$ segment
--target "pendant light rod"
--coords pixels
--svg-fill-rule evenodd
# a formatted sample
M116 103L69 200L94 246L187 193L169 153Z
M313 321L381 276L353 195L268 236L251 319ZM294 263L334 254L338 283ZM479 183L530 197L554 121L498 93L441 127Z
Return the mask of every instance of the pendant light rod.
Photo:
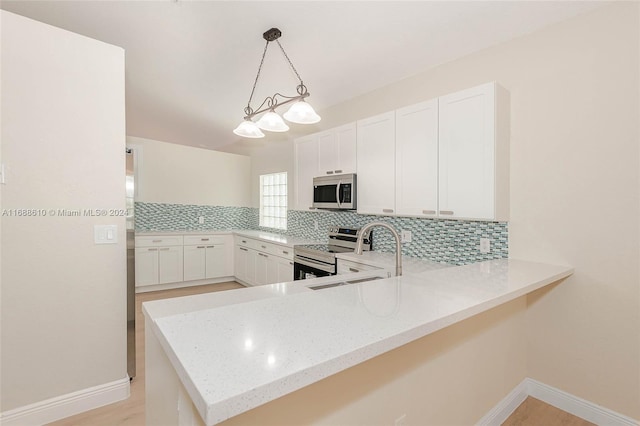
M306 91L306 87L302 86L304 87L304 93L294 97L290 97L277 93L270 97L267 97L259 107L257 111L253 111L253 108L249 113L246 108L244 113L248 114L244 117L245 120L250 119L257 115L267 111L272 110L280 106L296 101L302 100L310 95L310 93ZM279 97L283 98L286 100L280 101L276 98Z

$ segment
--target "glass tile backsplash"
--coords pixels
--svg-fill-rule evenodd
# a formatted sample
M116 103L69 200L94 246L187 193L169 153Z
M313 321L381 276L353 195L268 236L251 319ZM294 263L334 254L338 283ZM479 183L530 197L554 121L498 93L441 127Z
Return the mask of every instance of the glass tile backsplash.
M485 260L508 258L508 224L504 222L469 221L361 215L354 212L341 211L337 212L315 212L289 211L287 219L288 225L287 231L259 227L259 213L258 208L148 203L135 202L135 221L136 231L160 231L242 229L257 229L321 241L326 241L328 233L328 228L333 225L358 227L372 221L385 221L399 230L407 230L412 232L412 241L403 245L403 255L426 259L437 262L462 265ZM382 228L375 228L373 242L375 251L394 252L395 243L390 233ZM480 238L488 238L491 243L490 253L481 253L479 249ZM198 223L202 216L204 223Z

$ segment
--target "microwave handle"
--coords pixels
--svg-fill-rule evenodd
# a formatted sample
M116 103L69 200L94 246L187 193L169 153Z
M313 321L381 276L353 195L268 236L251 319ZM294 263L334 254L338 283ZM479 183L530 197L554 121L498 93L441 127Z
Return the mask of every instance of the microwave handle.
M340 180L337 185L336 188L336 200L339 208L343 207L341 206L340 195L341 195L340 190L341 184L342 186L342 181Z

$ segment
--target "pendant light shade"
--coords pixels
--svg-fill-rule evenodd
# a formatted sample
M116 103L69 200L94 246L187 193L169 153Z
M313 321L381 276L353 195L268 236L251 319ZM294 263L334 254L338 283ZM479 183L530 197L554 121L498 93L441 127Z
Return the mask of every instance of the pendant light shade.
M303 100L300 100L292 105L289 109L283 116L286 120L293 123L302 124L313 124L319 122L321 118L308 103Z
M234 130L235 134L242 137L259 138L265 136L260 129L272 132L284 132L289 130L289 126L284 121L275 111L279 107L290 102L292 105L283 117L290 122L300 124L311 124L319 122L321 118L308 103L303 100L310 95L299 74L278 40L282 34L278 28L271 28L262 35L266 42L258 70L249 98L247 105L244 109L245 115L245 121ZM286 96L279 93L267 97L255 110L251 105L253 97L260 75L269 44L275 41L291 69L297 78L299 83L296 87L297 96ZM255 123L251 120L261 113L266 113Z
M269 111L260 118L256 124L259 128L266 131L275 132L284 132L289 130L289 127L278 114L273 111Z
M260 129L255 123L249 120L245 120L239 124L236 129L234 129L233 133L239 136L249 138L261 138L265 137L264 133Z

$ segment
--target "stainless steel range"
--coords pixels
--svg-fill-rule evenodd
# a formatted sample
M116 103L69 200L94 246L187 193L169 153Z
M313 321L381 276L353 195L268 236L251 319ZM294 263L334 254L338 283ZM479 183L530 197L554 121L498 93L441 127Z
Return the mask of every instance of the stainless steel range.
M336 274L336 253L355 252L356 242L360 232L360 228L339 227L334 226L329 229L328 244L298 245L294 246L294 279L299 280L334 275ZM364 250L371 250L372 244L372 233L370 232L363 238L364 246Z

